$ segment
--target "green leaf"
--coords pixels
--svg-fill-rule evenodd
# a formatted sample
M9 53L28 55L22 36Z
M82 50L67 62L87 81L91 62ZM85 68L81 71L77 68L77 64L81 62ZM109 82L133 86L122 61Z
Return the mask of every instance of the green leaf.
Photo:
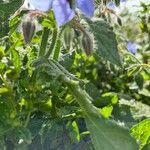
M94 103L96 99L97 100L99 97L100 93L98 89L92 82L89 82L85 84L85 89L88 94L94 99Z
M135 80L140 89L144 88L143 87L144 80L143 76L139 73L135 75Z
M118 125L114 122L105 119L105 120L101 117L97 115L93 116L89 115L87 115L86 120L87 127L88 129L91 133L92 141L94 146L96 150L121 150L137 150L138 148L134 139L129 135L129 131L123 127L122 127Z
M106 118L110 117L112 113L113 109L113 107L111 106L107 106L101 109L99 109L99 111L102 115L103 116Z
M13 49L11 51L11 57L13 58L11 58L13 62L13 64L17 70L18 72L20 70L22 62L21 64L21 62L20 55L19 57L19 52L17 50Z
M72 142L76 142L75 143L80 141L80 136L78 126L76 122L77 121L72 121L74 122L68 122L68 125L67 123L66 127L69 132L69 135L71 139Z
M108 23L102 20L94 21L94 22L87 20L88 23L90 28L90 32L92 32L94 36L95 42L97 49L96 53L102 57L109 61L113 64L120 66L121 66L121 62L120 57L118 52L117 43L116 37L113 31L112 27L110 27Z
M17 16L16 16L10 20L9 23L10 30L9 32L10 36L16 29L21 22L21 19Z
M11 0L8 2L9 1L5 2L7 1L3 2L5 1L0 2L0 18L3 22L4 21L10 17L10 15L14 13L19 7L20 5L21 7L22 1L23 0Z
M7 1L7 2L2 0L1 2L0 0L0 37L6 36L6 35L9 31L9 27L8 18L13 14L14 14L17 9L21 6L22 2L22 0L13 0Z
M99 97L98 99L93 102L94 105L99 108L100 107L104 107L111 104L112 105L114 105L118 103L118 95L115 93L114 93L109 92L105 93L100 96Z
M150 150L150 144L148 144L146 145L141 149L144 150Z
M147 119L137 124L131 129L131 133L136 139L140 141L140 149L143 148L144 145L149 144L150 144L150 119Z
M59 76L64 74L69 77L75 80L80 81L82 80L80 80L73 75L69 72L61 65L57 62L53 60L50 59L40 58L34 61L32 66L36 68L36 70L38 73L41 72L45 72L49 75L57 77L59 77Z
M65 122L62 120L52 120L54 121L49 121L49 123L44 127L42 135L43 136L45 137L42 137L43 141L43 145L44 149L55 149L70 150L71 148L71 144L73 143L71 143L68 130L66 129Z
M20 139L18 138L23 139L24 142L28 144L31 144L32 140L31 134L29 130L29 129L22 127L18 128L17 127L15 135L19 137L17 138Z
M141 120L143 120L143 118L149 118L150 116L150 107L148 105L144 104L141 102L130 100L130 98L126 100L124 94L124 98L122 97L119 101L119 105L116 105L113 109L113 117L120 122L123 122L126 127L130 128L134 126L136 124Z
M145 89L141 89L143 90L139 90L139 94L143 95L147 97L150 97L150 94L149 90Z
M9 90L7 88L3 87L1 88L0 89L0 94L3 94L9 92Z
M3 137L0 137L0 147L3 148L5 144L4 139Z
M90 99L91 99L87 93L81 89L77 82L71 80L65 77L62 77L62 80L65 82L72 93L81 107L85 114L85 118L87 127L91 134L93 145L95 148L95 150L136 150L138 149L138 145L136 143L135 139L134 139L130 136L129 131L128 129L118 125L117 123L111 120L103 118L97 110L91 103Z

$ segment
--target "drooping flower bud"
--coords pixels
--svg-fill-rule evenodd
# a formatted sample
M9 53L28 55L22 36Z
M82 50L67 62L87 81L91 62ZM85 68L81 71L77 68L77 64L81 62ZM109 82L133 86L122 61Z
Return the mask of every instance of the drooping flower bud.
M93 42L89 34L85 33L82 38L82 45L83 49L85 52L88 57L91 53L93 49Z
M22 27L24 39L25 43L30 43L33 37L35 31L36 25L35 27L35 23L32 17L29 17L25 19L22 23Z
M117 17L117 21L120 26L122 26L122 22L121 18Z
M70 27L66 27L66 29L64 31L63 35L64 39L63 37L64 43L64 45L67 50L70 50L71 47L73 42L74 34L74 29Z

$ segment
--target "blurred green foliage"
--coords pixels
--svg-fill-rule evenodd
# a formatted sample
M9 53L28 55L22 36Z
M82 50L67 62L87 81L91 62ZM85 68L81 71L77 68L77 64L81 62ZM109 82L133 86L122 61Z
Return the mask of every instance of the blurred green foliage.
M149 132L150 100L150 29L149 16L150 6L141 2L141 7L136 16L129 13L128 10L124 10L119 16L122 22L122 27L115 19L114 13L107 11L103 14L95 14L96 21L84 20L80 20L83 24L78 23L85 28L84 34L76 25L76 20L73 20L68 24L58 29L52 12L49 12L48 17L39 17L36 21L38 22L37 29L30 44L25 44L23 35L21 29L21 23L24 18L22 15L12 17L13 13L20 7L22 1L11 0L7 2L1 1L0 4L0 37L0 149L5 150L88 150L99 150L102 145L103 149L118 150L129 141L132 142L123 148L129 150L137 149L135 142L129 135L129 131L131 128L131 135L139 142L141 150L150 150L149 140L150 138ZM81 43L83 37L85 33L89 35L94 43L94 49L91 55L87 56ZM139 46L137 53L134 55L128 51L126 46L128 41L135 41ZM71 88L75 86L61 77L64 76L78 83L77 88ZM84 107L81 103L80 98L84 101L88 100ZM99 7L100 1L95 1L97 11ZM119 5L120 1L116 0L116 4ZM126 139L122 141L122 136ZM90 100L92 105L88 103ZM100 139L104 142L99 142Z

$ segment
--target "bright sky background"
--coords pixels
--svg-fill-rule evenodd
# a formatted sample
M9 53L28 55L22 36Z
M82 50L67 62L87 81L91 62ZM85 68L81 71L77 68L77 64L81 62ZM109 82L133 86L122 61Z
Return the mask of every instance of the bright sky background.
M125 7L129 8L129 10L133 11L133 12L139 9L139 7L138 7L140 4L140 2L143 2L147 4L150 4L150 0L127 0L127 2L123 2L121 5L121 7Z

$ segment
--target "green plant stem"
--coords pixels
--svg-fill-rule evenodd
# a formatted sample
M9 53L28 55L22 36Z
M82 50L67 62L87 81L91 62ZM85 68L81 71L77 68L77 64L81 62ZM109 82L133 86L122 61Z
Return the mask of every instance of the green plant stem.
M150 65L148 64L143 64L137 59L139 58L137 58L132 54L128 52L124 54L127 55L133 58L137 61L138 64L135 64L130 67L126 68L127 70L135 67L140 67L141 66L145 72L146 71L149 75L149 70L148 72L147 68L150 68Z
M84 90L83 91L79 85L79 82L77 81L72 80L66 77L67 76L62 76L62 79L68 87L72 94L76 99L78 103L86 115L89 116L90 114L91 118L93 115L93 117L95 116L99 117L98 113L95 107L91 104L92 99Z
M135 67L143 67L150 68L150 65L148 64L134 64L129 67L125 69L127 69L127 70L131 69Z
M51 114L53 118L57 118L58 116L57 112L56 101L58 98L58 97L54 95L52 98L52 105Z
M40 57L43 57L45 54L47 43L50 31L51 30L45 27L43 30L43 32L41 44L39 54Z
M30 120L31 112L30 110L27 115L26 121L25 122L24 127L28 127L27 126Z
M55 44L54 52L53 59L57 61L58 61L59 55L60 54L61 42L60 37L61 39L62 31L63 31L65 27L63 27L59 32L57 38L57 40Z
M56 43L54 51L53 59L57 61L58 61L59 55L60 54L60 50L61 42L59 38L58 38L56 42Z
M57 42L57 37L58 33L57 28L54 28L53 31L52 38L51 45L48 51L45 56L45 58L49 58L49 57L51 54L55 46L56 40Z
M55 45L53 59L57 61L58 61L59 56L61 47L61 36L63 32L63 31L65 28L65 26L63 26L59 32L57 38Z
M56 67L67 76L74 80L78 81L83 84L85 82L81 80L76 77L70 73L65 69L63 69L65 68L61 66L57 61L53 60L51 60L50 63L54 65L56 66L54 67Z

